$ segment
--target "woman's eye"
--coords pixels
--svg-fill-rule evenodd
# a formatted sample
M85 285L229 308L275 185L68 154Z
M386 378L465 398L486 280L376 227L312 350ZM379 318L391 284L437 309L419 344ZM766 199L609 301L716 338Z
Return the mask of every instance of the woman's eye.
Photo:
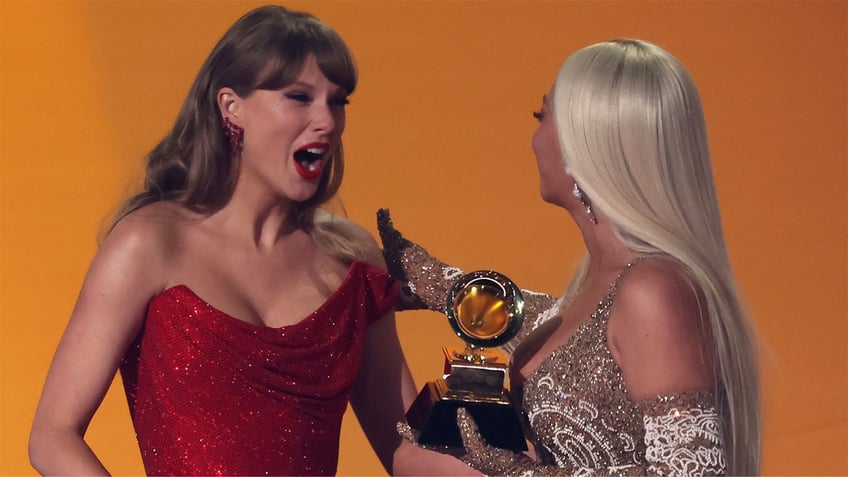
M310 102L311 98L306 94L302 93L298 93L294 92L296 93L288 93L287 92L286 97L295 101L306 103Z
M538 111L534 111L532 114L535 119L539 121L542 121L544 118L544 112L540 110Z
M347 97L344 97L340 98L330 99L330 107L334 109L344 109L347 104L348 106L349 102L349 101Z

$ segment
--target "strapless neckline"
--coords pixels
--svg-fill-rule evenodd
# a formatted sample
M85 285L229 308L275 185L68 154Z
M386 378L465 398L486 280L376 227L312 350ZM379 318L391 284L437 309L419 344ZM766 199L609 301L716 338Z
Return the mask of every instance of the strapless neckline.
M294 329L307 325L321 315L324 310L332 305L334 301L338 300L346 287L348 287L355 270L368 264L360 261L353 261L349 267L344 277L336 289L313 311L296 322L276 327L263 324L252 323L234 316L218 308L207 301L186 284L177 284L164 289L151 299L151 305L160 300L168 298L188 298L201 304L216 316L237 326L250 330L265 330L277 332Z

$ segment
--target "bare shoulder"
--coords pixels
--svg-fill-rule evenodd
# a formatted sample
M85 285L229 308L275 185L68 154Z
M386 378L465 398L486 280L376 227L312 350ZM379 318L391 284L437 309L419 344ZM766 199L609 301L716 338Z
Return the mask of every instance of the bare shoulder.
M699 302L700 291L682 264L670 258L660 257L650 257L636 264L626 273L618 287L614 304L617 314L640 326L666 326L699 318L701 313Z
M191 220L191 213L176 204L161 202L157 202L146 206L135 211L123 218L112 228L103 244L104 248L110 249L119 248L128 248L140 253L151 255L165 255L176 245L182 224Z
M609 321L608 336L610 348L623 373L628 388L635 397L648 397L669 392L710 389L713 377L710 333L708 327L708 316L700 290L683 265L670 258L653 257L644 260L632 267L619 284Z
M346 218L331 213L321 209L318 209L315 215L315 223L323 228L352 242L361 252L361 259L371 265L379 268L385 270L386 266L379 246L375 238L370 232L360 225Z
M101 263L110 267L119 267L124 270L139 274L139 279L146 278L149 283L160 281L164 284L168 264L179 253L187 225L199 220L199 216L176 204L163 202L158 202L146 206L133 212L120 220L111 230L102 244L95 259L95 265Z
M140 321L150 299L165 288L175 251L180 220L185 218L175 205L157 203L142 208L123 218L112 228L91 262L70 321L80 329L104 327L109 323L115 333L121 335L120 341L125 340L130 332ZM117 323L122 323L120 330Z

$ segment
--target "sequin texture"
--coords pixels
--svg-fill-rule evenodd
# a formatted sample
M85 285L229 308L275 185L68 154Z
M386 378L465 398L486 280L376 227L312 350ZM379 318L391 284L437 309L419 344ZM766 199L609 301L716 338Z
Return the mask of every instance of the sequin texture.
M522 407L533 436L540 471L545 465L554 466L570 475L681 475L679 468L687 469L682 475L720 475L726 470L719 426L719 416L715 410L713 393L707 392L688 392L634 402L628 395L620 370L607 345L607 329L609 317L618 286L630 268L645 257L631 263L618 276L591 316L579 326L574 335L562 346L549 355L524 385Z
M397 285L387 274L364 263L354 261L340 286L318 310L294 325L274 328L243 322L212 307L184 285L165 290L151 301L143 327L123 359L121 373L145 469L151 475L331 475L336 473L341 422L361 361L367 327L392 309L397 295Z

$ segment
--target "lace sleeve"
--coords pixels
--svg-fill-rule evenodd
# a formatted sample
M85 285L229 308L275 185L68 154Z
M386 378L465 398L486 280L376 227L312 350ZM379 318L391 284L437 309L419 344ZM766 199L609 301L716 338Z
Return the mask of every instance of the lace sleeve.
M715 407L713 394L706 392L690 392L674 395L665 395L652 399L640 401L638 405L643 413L645 453L645 464L605 469L580 469L574 475L597 476L620 475L670 476L714 476L725 475L727 470L721 430L720 418Z
M647 473L654 475L723 475L726 471L726 463L721 428L720 417L715 409L713 393L682 393L684 394L661 396L655 399L643 401L639 403L644 415Z
M640 401L637 406L642 410L645 433L644 439L645 447L645 466L631 466L617 469L630 475L669 476L712 476L725 475L727 470L721 428L720 417L716 411L713 394L708 392L690 392L673 395L665 395L652 399ZM610 475L614 472L587 470L586 475Z
M643 412L645 452L644 463L593 469L583 468L568 470L557 466L540 464L527 456L488 446L477 431L476 425L467 413L458 413L458 422L467 452L462 458L467 464L488 475L531 476L685 476L698 475L705 476L724 475L727 471L719 416L714 406L713 393L694 392L664 396L639 402L638 406Z

